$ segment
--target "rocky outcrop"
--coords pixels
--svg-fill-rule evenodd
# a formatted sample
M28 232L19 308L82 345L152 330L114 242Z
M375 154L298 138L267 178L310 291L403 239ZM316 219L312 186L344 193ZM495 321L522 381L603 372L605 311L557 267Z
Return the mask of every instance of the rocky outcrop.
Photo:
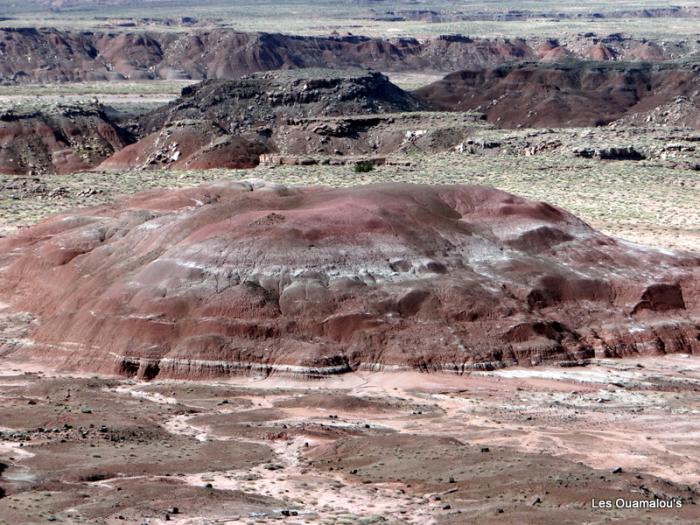
M599 233L563 210L485 187L385 185L341 189L285 187L257 182L221 182L190 189L151 191L113 205L60 216L0 241L0 290L10 312L20 312L34 320L14 352L73 370L91 370L143 377L196 377L252 372L286 372L315 376L359 369L406 368L453 371L546 363L574 364L592 357L673 352L700 353L700 255L660 251L617 241Z
M576 156L587 158L596 158L602 160L630 160L637 161L645 159L644 155L631 146L625 146L623 147L587 148L577 148L573 151Z
M413 92L431 106L450 111L478 110L484 112L489 120L505 127L567 127L604 125L621 118L640 113L648 114L656 108L665 107L680 98L686 101L686 106L695 110L696 114L687 114L684 121L692 125L698 118L697 109L700 105L700 68L689 64L667 64L597 63L572 61L562 64L531 63L465 70L448 75L442 80Z
M364 71L343 71L319 69L298 70L261 73L230 81L207 81L184 89L181 97L168 105L141 117L138 126L145 137L106 160L100 167L104 169L149 168L195 169L218 168L249 168L258 165L260 155L278 151L278 144L283 144L289 154L303 154L313 138L317 151L343 148L342 137L361 144L360 136L369 127L376 126L382 120L363 117L385 113L408 112L426 108L425 104L393 84L383 74ZM324 124L317 124L311 133L298 124L305 118L319 119ZM348 116L344 121L329 117Z
M671 102L664 103L632 113L626 115L617 123L622 126L680 128L687 128L700 129L700 98L696 96L692 97L682 96L675 97Z
M499 63L505 60L520 60L534 56L525 40L494 40L459 37L439 37L422 43L414 39L387 40L355 36L339 37L311 37L264 33L247 33L221 29L183 34L158 32L92 33L30 28L24 29L0 29L0 49L3 59L0 63L0 80L17 83L95 80L148 79L231 79L256 72L280 69L321 67L342 68L368 67L373 69L389 71L410 69L415 70L449 71L472 64Z
M130 134L113 123L99 106L82 106L56 105L18 111L10 110L0 111L0 174L63 174L95 167L113 153L133 141Z
M198 120L207 119L231 133L299 118L341 116L414 111L428 108L424 103L390 82L386 76L380 73L361 70L345 71L313 68L300 70L260 73L228 81L207 81L183 89L181 98L140 118L141 128L147 131L159 130L169 122L190 119Z

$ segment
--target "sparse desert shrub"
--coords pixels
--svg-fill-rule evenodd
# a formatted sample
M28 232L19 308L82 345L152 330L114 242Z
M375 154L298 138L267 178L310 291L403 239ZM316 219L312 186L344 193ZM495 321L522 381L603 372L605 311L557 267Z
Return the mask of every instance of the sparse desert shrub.
M374 166L371 162L367 161L358 161L360 162L355 163L354 168L353 168L356 173L365 173L370 172L374 170Z

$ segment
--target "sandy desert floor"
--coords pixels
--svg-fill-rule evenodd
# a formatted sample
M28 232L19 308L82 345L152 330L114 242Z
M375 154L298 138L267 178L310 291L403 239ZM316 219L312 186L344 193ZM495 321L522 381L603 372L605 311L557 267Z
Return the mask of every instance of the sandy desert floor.
M287 523L323 524L604 523L698 523L700 472L697 441L700 431L700 358L675 355L663 357L596 361L587 367L511 369L460 376L411 372L355 373L312 382L282 377L244 377L196 382L174 381L139 382L96 376L66 376L4 359L0 374L0 485L7 495L0 499L0 523L147 523L216 524ZM672 509L593 509L592 499L660 500L683 506Z

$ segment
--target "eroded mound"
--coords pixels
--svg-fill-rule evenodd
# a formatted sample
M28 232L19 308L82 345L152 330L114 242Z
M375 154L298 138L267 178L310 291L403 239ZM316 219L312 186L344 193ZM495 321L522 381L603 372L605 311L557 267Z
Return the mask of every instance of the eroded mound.
M149 134L141 140L117 152L100 165L101 169L113 170L138 168L143 169L189 169L196 170L216 168L239 169L254 167L258 165L261 154L268 152L269 148L267 137L254 133L235 135L227 134L220 126L210 121L178 121L165 126L160 130Z
M629 115L642 114L675 102L679 97L686 101L688 114L685 119L686 125L695 126L700 114L700 73L697 67L682 64L612 63L571 61L563 64L536 64L532 63L466 70L448 75L442 80L418 90L414 93L431 106L450 111L478 110L484 112L489 120L505 127L557 127L600 126ZM596 47L591 55L594 60L605 60L604 51Z
M151 378L157 375L191 377L254 371L281 371L313 375L389 367L463 371L468 369L559 362L573 363L589 357L700 351L700 256L663 252L620 242L596 232L581 221L558 208L479 186L377 185L349 189L289 188L259 182L221 182L192 189L151 191L114 205L54 218L0 242L0 289L11 310L30 312L35 320L14 351L72 369L95 370Z
M6 110L0 112L0 173L13 174L63 174L90 168L98 164L113 153L133 141L129 133L112 123L99 106L79 106L57 105L22 111Z

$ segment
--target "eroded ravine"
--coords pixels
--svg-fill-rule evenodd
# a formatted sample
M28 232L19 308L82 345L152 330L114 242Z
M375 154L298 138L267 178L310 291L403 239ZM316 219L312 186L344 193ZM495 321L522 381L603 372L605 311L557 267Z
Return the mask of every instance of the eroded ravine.
M319 445L332 443L333 439L301 434L254 440L218 433L205 425L193 425L190 420L212 414L236 413L237 417L256 410L277 408L284 415L264 425L284 425L292 429L311 423L342 429L359 429L366 425L391 432L452 437L474 444L515 448L527 452L551 454L581 462L594 468L609 469L619 466L683 483L696 483L700 465L687 451L700 432L690 429L699 423L697 399L692 392L673 393L654 391L654 382L668 375L668 380L692 389L697 386L700 364L696 358L669 357L661 359L645 359L641 363L621 365L614 361L601 362L599 366L564 371L553 369L522 369L460 377L413 374L351 374L322 382L322 386L370 401L397 397L408 405L431 407L431 417L411 417L404 411L359 413L301 408L278 408L279 404L297 397L309 384L276 378L256 383L234 379L227 384L248 388L251 396L239 396L255 405L245 410L226 408L171 417L164 426L170 432L202 440L236 440L266 445L274 450L276 462L249 469L191 474L184 479L187 483L267 495L287 501L290 508L271 509L271 516L290 509L309 523L339 515L394 516L408 523L425 523L440 508L430 495L411 496L409 489L399 484L379 484L368 488L343 472L330 473L309 469L304 453ZM162 403L176 403L175 398L144 392L137 383L118 391ZM282 385L300 389L283 395L257 395L260 390ZM697 403L673 408L669 400L684 394ZM687 417L669 420L668 413ZM599 447L586 446L591 442L600 443ZM549 425L537 424L547 418Z

